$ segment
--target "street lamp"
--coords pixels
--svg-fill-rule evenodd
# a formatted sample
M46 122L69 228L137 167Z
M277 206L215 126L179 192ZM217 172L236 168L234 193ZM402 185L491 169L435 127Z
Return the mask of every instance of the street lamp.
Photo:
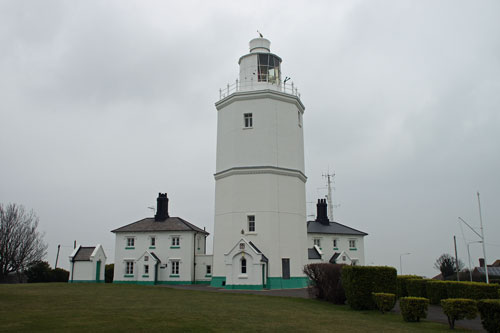
M482 243L482 241L475 241L471 242L467 242L466 244L467 246L468 257L469 269L470 276L470 280L472 283L472 278L471 261L470 254L469 245L475 243Z
M403 275L402 264L402 256L406 255L410 255L412 253L402 253L404 254L400 254L400 269L401 275Z

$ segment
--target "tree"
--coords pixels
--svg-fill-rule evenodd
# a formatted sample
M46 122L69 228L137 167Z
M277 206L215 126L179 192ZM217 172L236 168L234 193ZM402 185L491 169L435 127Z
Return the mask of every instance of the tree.
M444 279L455 274L456 274L457 268L456 270L456 265L455 258L453 257L449 254L443 254L438 258L437 258L435 263L434 264L434 268L440 270L442 275ZM463 269L464 265L462 261L458 260L458 269L459 271Z
M47 246L43 241L43 234L37 231L39 219L31 209L28 213L22 205L12 204L5 205L0 204L0 281L5 280L10 273L15 272L19 273L25 270L34 263L42 260L46 253Z

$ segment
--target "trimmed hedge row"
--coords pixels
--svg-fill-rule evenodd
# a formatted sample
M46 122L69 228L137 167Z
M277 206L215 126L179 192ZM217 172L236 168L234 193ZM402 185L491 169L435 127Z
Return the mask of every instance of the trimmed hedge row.
M409 296L407 288L407 281L409 280L422 279L422 277L415 275L398 275L397 278L397 298Z
M480 300L477 304L478 309L481 317L482 325L485 330L490 333L500 333L500 300L494 299L490 299L488 300Z
M396 302L396 295L391 293L372 293L373 298L376 305L379 310L383 313L391 311L394 307Z
M430 279L426 279L421 278L417 279L410 279L406 281L407 290L408 292L408 296L417 297L422 297L427 298L427 286L426 288L427 282L431 280Z
M342 283L345 290L347 301L351 308L355 310L359 310L376 309L376 305L372 297L372 293L396 293L397 275L396 269L392 267L370 266L345 266L342 270Z
M426 292L431 304L438 304L442 299L453 298L459 298L479 300L482 299L498 299L499 297L498 285L494 284L488 284L476 282L441 281L426 281Z

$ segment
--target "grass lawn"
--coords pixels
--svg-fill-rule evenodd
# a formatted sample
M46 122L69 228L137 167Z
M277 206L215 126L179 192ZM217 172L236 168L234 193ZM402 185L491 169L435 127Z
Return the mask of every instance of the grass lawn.
M179 290L163 287L105 284L69 284L51 283L44 284L0 285L0 331L37 331L41 330L58 331L148 331L152 330L185 331L293 331L313 332L317 331L358 332L404 332L437 331L449 332L447 325L429 322L411 323L404 322L399 314L381 314L375 311L359 312L350 310L347 306L336 306L322 301L294 298Z

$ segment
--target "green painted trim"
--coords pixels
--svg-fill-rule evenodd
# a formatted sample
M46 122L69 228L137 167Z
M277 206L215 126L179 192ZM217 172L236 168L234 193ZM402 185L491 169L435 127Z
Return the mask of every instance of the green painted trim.
M149 249L156 249L156 247L154 246L150 246Z
M170 246L171 249L176 249L180 248L180 246Z
M170 274L169 277L180 277L180 275L178 274Z
M211 280L210 286L213 287L220 288L224 287L222 283L226 281L226 277L218 276L213 276Z
M156 285L157 284L166 285L191 285L194 283L191 281L157 281Z
M205 274L205 277L212 277L212 275L210 274Z
M130 250L135 249L135 247L125 247L126 250Z
M142 275L143 278L145 278L149 277L149 275Z
M125 274L124 277L134 277L134 275L132 274Z
M223 287L226 289L237 290L262 290L264 286L260 285L227 285Z
M197 284L208 285L212 282L209 280L205 280L201 281L195 281L194 285L195 284Z
M348 250L352 251L356 251L358 249L356 248L351 248Z
M74 281L69 280L68 283L104 283L104 281L102 280L98 281L92 280L72 280Z
M268 289L287 289L304 288L308 286L308 278L306 277L290 277L290 279L284 279L280 277L268 277L267 281L267 285Z
M114 280L113 283L116 284L128 284L145 285L153 285L155 284L154 281L134 281Z
M333 250L338 250L338 247L334 247Z

